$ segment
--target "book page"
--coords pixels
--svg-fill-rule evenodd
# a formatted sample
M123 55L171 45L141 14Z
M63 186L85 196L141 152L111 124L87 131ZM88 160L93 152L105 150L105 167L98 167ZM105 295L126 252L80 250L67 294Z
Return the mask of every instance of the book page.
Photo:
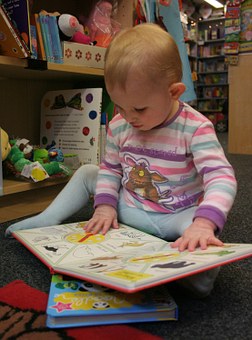
M73 264L69 263L65 266L57 267L61 272L66 270L72 274L77 274L104 284L119 286L133 291L140 287L145 288L158 284L164 283L190 275L221 265L252 255L252 244L226 244L222 247L210 246L205 250L197 249L193 252L186 251L180 252L172 247L168 244L159 250L150 251L146 248L139 253L135 249L129 252L118 252L113 254L113 256L97 256L84 262L77 261Z
M181 278L190 275L252 255L252 244L226 244L222 247L210 246L205 250L197 249L193 252L186 251L180 252L176 249L172 248L170 243L156 237L122 224L119 229L110 229L106 235L87 233L83 230L86 222L75 223L27 230L18 231L13 234L37 256L44 262L52 266L55 271L61 273L83 278L124 291L132 291L145 288L151 285L155 285Z
M161 251L167 247L167 242L163 240L145 233L133 228L120 224L120 229L110 229L106 235L99 234L87 233L82 229L87 222L79 222L70 224L16 231L15 235L21 238L20 242L27 244L32 251L51 265L55 265L64 267L68 264L73 264L73 267L78 261L82 264L91 260L92 258L103 257L113 258L114 254L121 253L152 253L156 251Z

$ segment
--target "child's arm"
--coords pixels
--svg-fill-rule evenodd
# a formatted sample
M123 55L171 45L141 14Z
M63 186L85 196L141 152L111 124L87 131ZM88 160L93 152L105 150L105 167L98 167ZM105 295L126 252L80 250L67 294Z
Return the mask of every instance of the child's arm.
M178 248L179 251L183 251L186 249L193 252L198 245L202 249L206 249L208 245L223 246L223 242L218 239L215 235L216 225L215 227L214 223L207 219L198 217L199 218L195 218L194 222L184 231L183 235L170 245L174 248Z

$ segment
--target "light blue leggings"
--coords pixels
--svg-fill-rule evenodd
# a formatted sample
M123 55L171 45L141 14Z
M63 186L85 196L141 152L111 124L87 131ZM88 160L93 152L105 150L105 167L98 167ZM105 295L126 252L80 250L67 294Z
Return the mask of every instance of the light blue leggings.
M77 170L71 179L49 206L45 210L39 214L30 218L23 220L12 225L7 229L6 233L7 237L12 231L20 229L27 229L59 224L83 208L88 202L91 195L95 194L95 189L99 167L94 165L84 165ZM148 212L139 209L128 207L125 202L121 194L118 206L118 220L123 223L157 236L164 239L172 241L179 237L191 223L195 211L195 207L183 211L178 214L167 214Z
M23 220L11 225L6 231L6 236L10 236L13 230L28 229L35 228L59 224L83 208L88 202L91 195L95 194L95 189L99 167L94 165L84 165L77 170L71 179L63 189L48 207L44 211L37 215ZM192 222L196 206L176 214L165 214L149 212L127 206L121 194L118 206L118 218L119 222L126 224L146 232L167 240L172 241L176 240ZM204 286L201 290L202 282L198 284L201 280L197 279L196 290L197 294L200 290L200 295L208 295L212 288L216 276L205 286L206 280L204 277ZM207 273L213 272L209 271L188 278L191 282L191 278L202 277ZM192 289L195 293L195 282ZM184 282L188 279L184 279L180 282Z

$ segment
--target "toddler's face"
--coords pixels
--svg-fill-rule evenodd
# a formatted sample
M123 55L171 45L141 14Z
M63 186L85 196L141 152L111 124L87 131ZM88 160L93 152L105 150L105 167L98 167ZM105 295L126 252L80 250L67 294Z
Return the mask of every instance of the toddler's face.
M171 118L176 113L178 106L177 102L172 99L168 86L153 86L153 84L145 79L140 79L135 74L131 73L127 79L125 89L115 85L111 89L109 85L107 88L108 92L118 111L125 119L129 123L135 128L144 131L149 130L164 123Z

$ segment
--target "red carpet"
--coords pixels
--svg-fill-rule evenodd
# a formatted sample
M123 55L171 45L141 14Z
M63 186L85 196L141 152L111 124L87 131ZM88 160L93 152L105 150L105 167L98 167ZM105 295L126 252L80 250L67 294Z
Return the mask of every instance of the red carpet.
M0 289L0 339L15 339L35 340L73 339L86 339L91 340L95 339L110 340L127 340L131 339L144 340L160 340L161 338L139 330L133 327L124 325L118 325L100 326L77 328L70 328L53 330L46 327L45 322L47 318L45 313L47 301L47 294L29 286L20 280L16 280Z

